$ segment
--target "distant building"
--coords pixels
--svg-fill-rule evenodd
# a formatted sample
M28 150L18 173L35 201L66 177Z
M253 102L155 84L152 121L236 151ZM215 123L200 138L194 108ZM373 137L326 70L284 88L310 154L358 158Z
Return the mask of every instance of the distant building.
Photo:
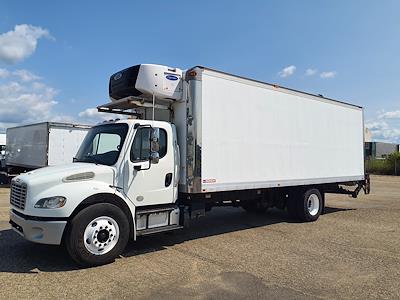
M365 158L368 159L376 159L385 158L390 154L395 152L399 152L399 145L397 144L378 142L365 142Z
M371 131L367 128L365 126L364 133L364 142L372 142L372 135Z

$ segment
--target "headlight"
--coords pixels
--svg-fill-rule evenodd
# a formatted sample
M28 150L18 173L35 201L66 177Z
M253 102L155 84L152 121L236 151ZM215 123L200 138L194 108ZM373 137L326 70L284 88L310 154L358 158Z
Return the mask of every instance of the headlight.
M33 206L36 208L45 208L47 209L60 208L64 206L66 202L66 198L62 196L55 196L53 197L43 198L36 202L37 203Z

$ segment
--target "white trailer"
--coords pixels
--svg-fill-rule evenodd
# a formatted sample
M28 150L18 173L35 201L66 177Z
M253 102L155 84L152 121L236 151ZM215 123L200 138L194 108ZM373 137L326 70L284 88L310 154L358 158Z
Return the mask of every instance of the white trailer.
M182 228L189 221L202 216L214 206L237 206L251 212L262 212L271 207L286 209L292 217L305 221L316 221L324 209L324 193L339 193L357 196L361 189L369 194L369 177L364 173L363 142L363 109L358 106L198 66L185 71L179 69L156 65L138 65L116 73L110 77L109 90L111 102L98 107L98 111L131 115L130 119L107 122L91 128L80 148L73 164L37 170L14 178L11 187L11 223L15 231L31 241L48 244L65 244L72 258L82 265L97 265L110 262L122 252L130 238Z
M86 125L50 122L39 123L9 128L7 130L7 140L6 165L10 174L24 172L38 168L66 164L71 163L90 127Z
M5 146L6 144L6 133L0 133L0 146Z

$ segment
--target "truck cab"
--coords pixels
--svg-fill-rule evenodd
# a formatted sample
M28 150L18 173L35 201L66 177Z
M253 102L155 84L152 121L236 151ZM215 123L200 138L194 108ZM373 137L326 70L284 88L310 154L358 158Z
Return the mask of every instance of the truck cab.
M15 230L28 240L39 243L52 244L61 244L63 237L71 254L78 262L94 264L105 263L107 257L113 257L117 251L124 248L128 239L157 230L171 230L179 227L179 210L175 203L177 199L180 161L175 126L169 122L136 120L118 120L103 123L92 128L84 140L72 164L63 166L47 167L28 172L13 179L11 185L11 201L10 222ZM78 242L83 242L84 248L83 255L73 250Z

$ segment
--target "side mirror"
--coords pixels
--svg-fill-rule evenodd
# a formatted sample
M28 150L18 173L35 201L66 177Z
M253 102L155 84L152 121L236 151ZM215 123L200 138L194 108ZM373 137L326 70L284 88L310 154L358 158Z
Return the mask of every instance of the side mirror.
M150 157L149 159L151 164L157 164L159 161L159 153L158 153L160 148L159 139L160 134L159 129L160 128L151 128L150 139Z

